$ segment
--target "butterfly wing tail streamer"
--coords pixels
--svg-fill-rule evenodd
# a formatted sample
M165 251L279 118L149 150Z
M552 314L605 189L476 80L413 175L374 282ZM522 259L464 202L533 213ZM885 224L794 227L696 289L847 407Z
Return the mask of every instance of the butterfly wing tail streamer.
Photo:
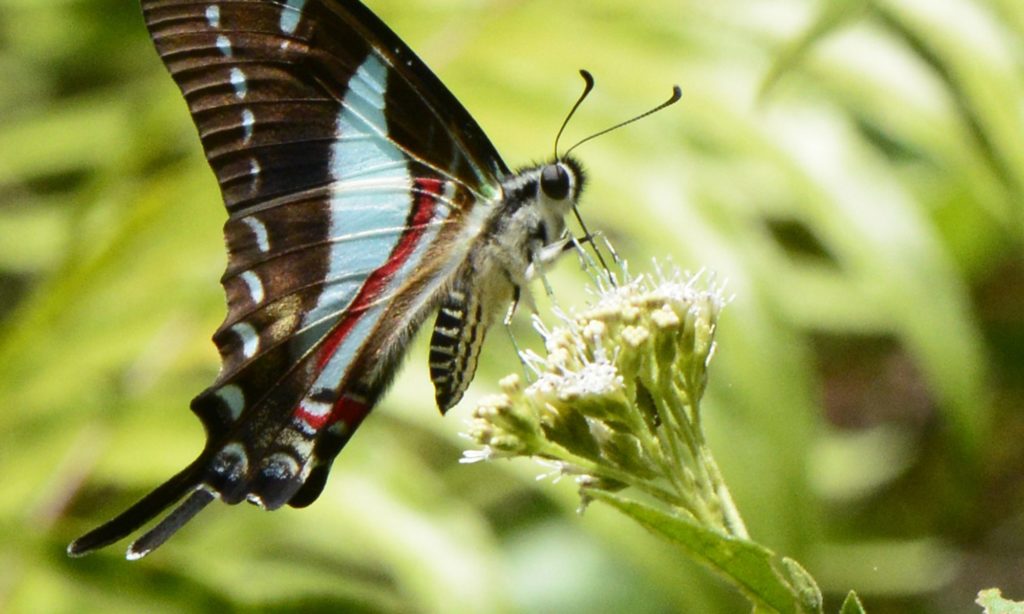
M195 461L145 496L118 516L73 541L67 548L68 555L75 557L84 555L113 543L131 534L196 488L206 467L207 459L205 455L201 455ZM186 518L173 529L180 528L188 518ZM172 530L164 539L170 536Z
M212 492L200 486L189 497L152 529L130 545L127 552L127 559L132 560L140 559L161 545L211 502L216 497Z
M270 447L251 456L239 443L229 441L216 446L209 446L196 460L116 517L72 542L66 550L70 556L79 557L111 544L133 533L176 503L182 502L152 528L131 544L126 552L128 560L137 560L147 555L165 542L216 498L231 505L246 500L270 511L286 504L303 508L317 499L324 487L332 462L373 407L374 403L354 400L346 394L335 406L328 420L308 437L305 444L295 440L297 431L276 438ZM202 394L193 406L202 407Z

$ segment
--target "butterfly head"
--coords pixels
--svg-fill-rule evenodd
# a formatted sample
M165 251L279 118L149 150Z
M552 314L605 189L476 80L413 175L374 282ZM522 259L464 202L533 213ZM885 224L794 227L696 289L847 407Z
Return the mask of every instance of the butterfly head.
M585 182L585 176L581 165L575 158L561 157L535 167L534 176L535 193L532 198L536 204L540 225L536 233L548 243L557 240L565 230L565 217L576 208Z
M558 210L563 214L576 203L582 190L585 179L584 173L580 164L575 158L565 157L543 165L540 170L539 189L539 196L547 203L550 208Z

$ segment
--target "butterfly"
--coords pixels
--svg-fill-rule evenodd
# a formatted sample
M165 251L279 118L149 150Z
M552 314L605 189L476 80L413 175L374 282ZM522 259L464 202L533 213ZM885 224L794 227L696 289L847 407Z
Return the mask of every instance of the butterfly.
M232 505L246 500L268 510L309 505L320 495L335 457L388 388L412 335L436 312L429 353L430 374L442 414L460 400L474 374L486 329L527 291L527 281L564 250L565 217L578 200L586 179L579 163L567 154L513 173L472 117L424 63L368 8L354 0L142 0L143 15L157 50L186 100L209 163L218 181L228 215L224 228L229 261L222 280L229 313L213 337L223 363L217 379L190 403L206 430L207 443L193 462L113 519L69 544L68 553L77 557L126 537L178 502L178 506L128 548L128 559L141 558L162 544L215 498Z

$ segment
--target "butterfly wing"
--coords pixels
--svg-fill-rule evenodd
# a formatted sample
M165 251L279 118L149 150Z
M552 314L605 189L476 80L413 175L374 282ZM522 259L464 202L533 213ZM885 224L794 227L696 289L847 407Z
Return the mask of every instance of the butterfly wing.
M230 216L224 227L229 257L223 280L229 313L214 338L223 362L218 380L191 403L207 432L207 444L197 460L118 517L71 544L69 552L80 555L125 536L191 492L185 503L130 548L129 557L142 556L165 540L215 497L231 503L247 499L271 510L286 503L305 506L320 494L331 461L383 392L410 336L438 301L501 197L500 179L510 172L475 121L416 55L362 4L347 0L233 0L227 1L143 0L143 11L156 47L186 99Z

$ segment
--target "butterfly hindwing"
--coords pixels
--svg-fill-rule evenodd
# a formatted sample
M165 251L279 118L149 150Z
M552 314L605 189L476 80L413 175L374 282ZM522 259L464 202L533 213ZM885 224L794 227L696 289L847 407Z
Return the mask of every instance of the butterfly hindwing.
M239 419L261 424L262 439L274 439L273 428L284 429L287 414L313 385L318 369L332 366L311 355L345 319L370 276L390 263L411 224L427 230L412 254L422 260L430 240L439 239L438 225L459 224L481 193L494 191L494 173L508 170L465 110L408 48L359 2L286 1L181 2L176 0L142 3L153 39L188 103L231 216L225 228L230 256L224 281L230 313L215 337L224 365L217 383L193 404L211 432L225 435ZM401 292L401 284L379 284L374 300L384 304ZM446 187L447 199L437 191L425 199L415 194L416 183ZM428 203L436 212L417 222L415 206Z

